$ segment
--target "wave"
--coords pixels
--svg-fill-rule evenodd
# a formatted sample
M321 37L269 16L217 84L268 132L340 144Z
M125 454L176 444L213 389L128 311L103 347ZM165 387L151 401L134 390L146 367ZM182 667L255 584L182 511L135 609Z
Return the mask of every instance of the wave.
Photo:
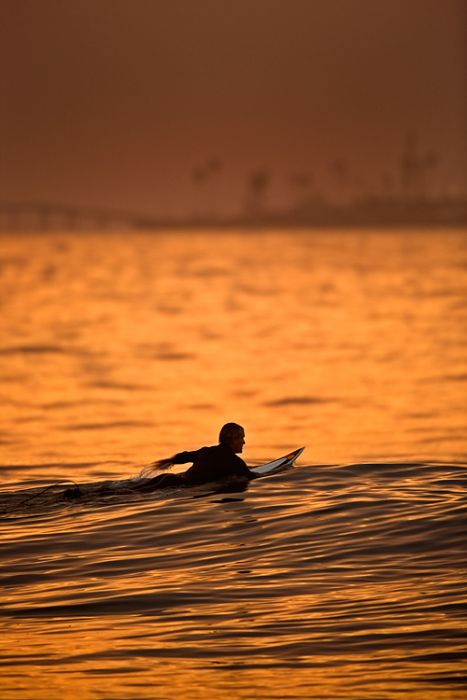
M411 696L410 684L421 683L434 694L442 683L454 699L461 676L461 665L465 657L465 532L467 528L467 464L393 462L304 466L251 482L245 490L220 491L207 486L142 493L130 489L135 480L97 481L79 485L85 496L75 500L63 498L69 483L52 484L46 489L16 489L0 492L2 523L0 584L4 592L0 615L12 640L22 634L24 649L37 640L38 657L20 654L17 644L9 644L0 664L13 663L20 673L34 668L87 675L92 659L109 675L118 671L134 680L135 668L149 668L155 659L162 659L172 674L188 663L210 668L275 670L294 668L294 679L301 677L303 684L293 697L310 697L310 676L303 676L305 669L324 668L353 677L358 666L357 697L368 696L364 688L393 681L394 669L406 669L402 696Z
M287 484L287 480L293 478L294 485L322 494L324 490L332 494L333 503L326 506L327 512L354 509L364 504L372 503L379 498L383 489L385 510L392 507L393 502L400 506L400 496L395 501L390 494L413 493L419 498L420 490L437 494L451 490L457 493L467 491L467 467L463 464L446 464L407 462L372 462L343 465L312 465L293 468L283 475L271 476L267 479L280 479ZM0 516L68 505L72 501L90 506L94 502L115 504L118 498L122 503L130 497L146 500L151 491L142 491L141 487L147 485L151 479L139 475L119 480L107 479L81 483L68 479L34 487L0 491ZM64 467L59 462L44 464L0 465L0 471L23 470L34 470L38 467ZM201 487L169 487L155 488L152 493L175 493L188 491L197 494ZM66 464L70 470L85 467L96 467L101 463L87 462ZM116 423L71 426L75 429L103 429ZM363 496L361 500L355 497L355 489L363 489ZM217 492L222 493L228 485L219 484Z

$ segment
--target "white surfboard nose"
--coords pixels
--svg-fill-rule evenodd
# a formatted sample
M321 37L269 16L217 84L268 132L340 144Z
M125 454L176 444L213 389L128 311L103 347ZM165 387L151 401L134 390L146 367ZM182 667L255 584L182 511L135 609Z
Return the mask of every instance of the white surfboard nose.
M267 475L284 469L292 465L305 449L304 447L295 450L282 457L262 465L250 468L252 472L259 476Z

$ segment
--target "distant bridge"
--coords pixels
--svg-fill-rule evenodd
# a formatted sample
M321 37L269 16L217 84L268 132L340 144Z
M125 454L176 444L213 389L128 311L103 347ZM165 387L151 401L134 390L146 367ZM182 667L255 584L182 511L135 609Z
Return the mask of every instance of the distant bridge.
M162 223L143 215L117 210L109 209L86 208L61 204L21 202L0 202L0 231L53 231L106 230L132 228L155 228Z

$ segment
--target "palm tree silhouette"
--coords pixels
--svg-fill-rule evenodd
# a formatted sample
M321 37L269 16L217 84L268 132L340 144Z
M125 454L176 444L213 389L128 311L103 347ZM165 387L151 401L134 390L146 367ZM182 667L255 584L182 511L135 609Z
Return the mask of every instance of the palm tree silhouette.
M264 213L264 208L265 197L271 181L271 173L265 169L258 169L249 173L247 180L247 194L246 203L247 213L251 215L257 216Z

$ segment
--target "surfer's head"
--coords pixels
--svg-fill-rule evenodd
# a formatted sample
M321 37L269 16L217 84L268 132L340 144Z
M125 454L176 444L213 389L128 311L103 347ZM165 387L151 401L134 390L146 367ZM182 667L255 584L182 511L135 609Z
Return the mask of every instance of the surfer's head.
M243 427L235 423L226 423L221 429L219 436L219 442L230 447L234 453L238 453L242 452L245 441L245 432Z

